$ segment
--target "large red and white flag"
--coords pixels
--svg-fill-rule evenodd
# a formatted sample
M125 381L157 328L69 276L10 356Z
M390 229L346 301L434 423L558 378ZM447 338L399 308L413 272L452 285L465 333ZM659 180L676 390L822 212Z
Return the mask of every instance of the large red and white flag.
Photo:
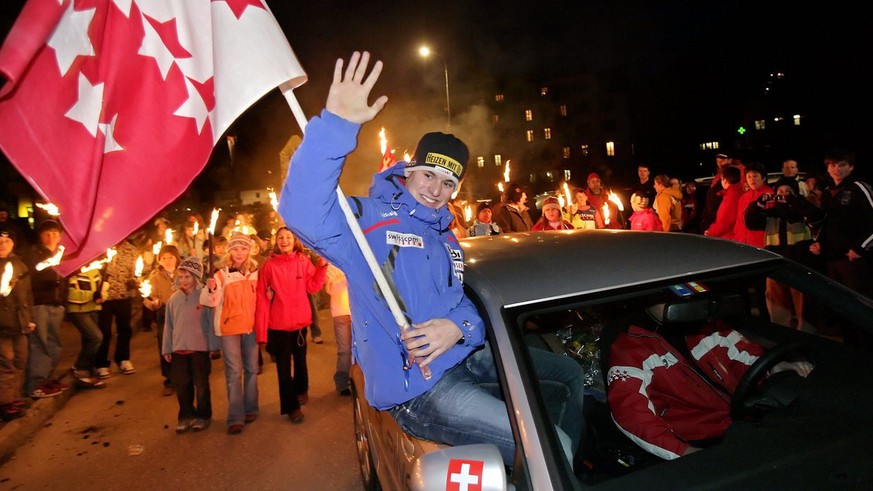
M47 200L58 206L65 231L66 256L56 270L65 276L119 242L180 195L205 166L214 145L232 122L267 92L281 85L284 90L303 84L307 78L279 25L263 0L29 0L0 50L0 71L8 79L0 91L0 147L31 185Z

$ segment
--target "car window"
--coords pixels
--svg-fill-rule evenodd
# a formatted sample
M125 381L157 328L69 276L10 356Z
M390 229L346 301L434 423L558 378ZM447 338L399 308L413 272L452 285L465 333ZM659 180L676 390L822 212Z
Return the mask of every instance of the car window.
M785 261L766 268L745 268L671 280L542 304L529 305L506 312L513 329L513 340L528 352L526 371L535 371L540 352L547 352L573 360L582 370L585 424L581 430L579 447L573 452L573 477L581 485L616 479L637 479L633 476L669 474L663 464L667 459L646 450L616 426L607 395L610 346L632 326L675 345L682 360L694 358L683 341L696 332L735 332L762 352L755 359L788 344L792 349L785 355L788 362L807 361L817 366L791 402L790 408L800 408L827 397L840 397L834 366L846 370L870 370L872 303L819 275ZM717 466L714 455L741 453L744 446L724 436L713 441L695 458L680 457L674 464L688 466L687 473L706 479L718 478L705 472L705 466ZM547 415L538 422L560 448L559 418L550 409L548 398L555 398L554 387L531 375L532 387L526 392ZM823 443L810 440L781 448L781 452L802 454ZM827 405L809 417L828 419L835 408ZM781 424L779 411L767 411L752 407L757 412ZM745 427L746 421L731 423L729 433ZM849 432L830 435L836 442L849 437ZM723 399L730 405L731 390L722 390ZM747 372L748 366L739 368L737 379ZM865 403L873 412L873 396Z

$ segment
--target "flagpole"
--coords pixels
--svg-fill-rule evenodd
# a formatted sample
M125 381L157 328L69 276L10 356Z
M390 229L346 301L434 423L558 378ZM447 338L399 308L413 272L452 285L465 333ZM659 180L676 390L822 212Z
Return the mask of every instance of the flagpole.
M396 298L393 294L389 285L354 215L341 188L338 184L336 190L340 207L359 247L395 320L402 332L411 329L410 325L402 311ZM307 125L307 119L294 94L291 87L282 91L301 130L305 135L305 129ZM424 379L428 380L432 376L429 367L420 367ZM413 362L413 357L410 353L408 361L410 366ZM404 369L412 368L404 364Z

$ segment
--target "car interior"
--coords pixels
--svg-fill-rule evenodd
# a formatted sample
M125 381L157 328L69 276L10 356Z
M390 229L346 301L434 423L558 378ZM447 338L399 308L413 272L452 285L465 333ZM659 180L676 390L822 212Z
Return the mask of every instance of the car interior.
M572 464L575 477L581 485L609 488L629 485L694 487L706 483L720 487L732 485L822 487L873 482L873 471L868 470L860 449L873 452L873 387L860 374L871 373L873 307L867 299L847 294L840 286L819 281L819 277L785 262L778 267L760 268L747 267L704 275L663 280L651 284L511 309L505 315L517 325L517 340L529 349L545 349L574 358L585 369L585 436ZM607 400L605 375L608 371L610 346L620 332L633 325L657 332L689 358L683 338L688 331L714 324L736 330L767 350L746 373L731 401L732 425L723 437L701 444L705 450L669 462L645 451L616 428ZM793 310L787 326L771 322L767 298L768 279L788 284L803 295L803 305ZM768 377L768 370L780 361L808 360L816 367L805 380L790 370Z

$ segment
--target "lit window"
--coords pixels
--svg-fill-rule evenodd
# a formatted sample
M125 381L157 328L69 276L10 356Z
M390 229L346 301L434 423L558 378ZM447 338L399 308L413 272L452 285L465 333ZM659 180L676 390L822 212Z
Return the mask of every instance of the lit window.
M581 149L582 156L586 157L589 156L589 147L586 143L585 145L581 145L580 149Z
M544 128L544 138L548 140L551 139L551 129L549 128Z
M571 179L571 172L569 169L565 169L563 172L565 181L570 181Z
M495 101L498 102L503 102L504 100L504 95L502 94L499 94L495 95Z
M532 116L532 110L528 109L529 110L525 110L525 121L532 121L533 117Z
M545 96L547 95L549 90L548 87L544 86L540 88L541 92L541 96Z
M774 121L778 122L784 120L784 118L780 116L778 116L774 118Z
M570 147L563 147L563 157L564 159L568 159L570 156Z
M528 142L532 142L534 138L534 134L533 130L527 130L526 133L526 137Z
M566 104L563 104L559 106L559 111L561 116L566 117L568 113Z
M495 154L494 157L494 161L496 166L498 166L502 165L502 156L499 154Z
M801 116L799 115L794 115L793 117L793 121L795 126L799 126L801 122Z
M615 154L615 146L614 142L610 141L606 143L606 149L607 155L611 157L616 155Z
M719 149L719 143L717 142L712 142L712 148L715 149Z
M498 124L499 122L499 115L495 114L494 114L492 118L492 121L494 125Z
M535 173L531 173L530 175L529 173L529 182L531 183L535 183L536 181L536 175Z
M553 174L551 171L547 171L546 174L546 176L549 182L553 182Z
M483 168L485 163L485 160L483 156L479 156L478 158L477 156L477 165L479 168Z
M701 151L706 150L706 145L705 143L701 143L699 146L699 148Z
M766 126L765 120L755 120L755 129L758 130L763 130L767 127Z

